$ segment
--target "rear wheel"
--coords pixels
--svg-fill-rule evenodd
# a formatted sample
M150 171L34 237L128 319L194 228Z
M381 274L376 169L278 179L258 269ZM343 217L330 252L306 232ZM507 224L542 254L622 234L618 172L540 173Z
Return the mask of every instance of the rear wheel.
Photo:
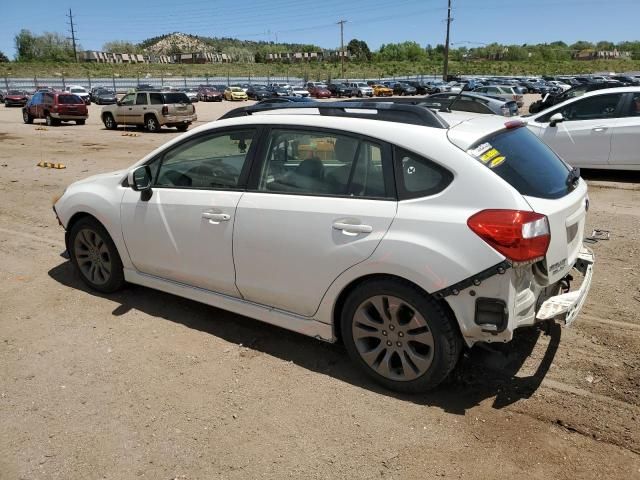
M412 284L397 280L374 280L360 285L347 299L341 314L341 331L344 344L351 358L372 378L389 389L402 392L415 393L430 390L442 382L456 365L462 346L462 342L454 319L433 299Z
M122 262L115 245L105 228L96 220L90 217L85 217L76 222L71 229L69 239L70 258L79 273L82 280L91 288L106 293L113 292L121 288L125 284Z
M111 113L106 113L103 117L103 122L106 128L110 130L114 130L117 128L117 124L114 119Z
M182 125L177 125L176 128L179 132L183 132L187 131L187 130L189 126L188 124L184 124Z
M76 124L79 125L85 125L86 121L84 120L76 120Z
M145 126L148 131L152 133L158 132L160 128L160 127L156 118L152 115L148 115L145 119Z

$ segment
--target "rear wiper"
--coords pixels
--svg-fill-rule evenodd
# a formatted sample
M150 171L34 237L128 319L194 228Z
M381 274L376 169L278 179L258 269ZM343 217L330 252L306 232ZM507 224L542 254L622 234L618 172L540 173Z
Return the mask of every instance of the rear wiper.
M570 191L576 188L577 186L578 181L580 178L580 168L576 167L573 167L569 172L566 180L566 184Z

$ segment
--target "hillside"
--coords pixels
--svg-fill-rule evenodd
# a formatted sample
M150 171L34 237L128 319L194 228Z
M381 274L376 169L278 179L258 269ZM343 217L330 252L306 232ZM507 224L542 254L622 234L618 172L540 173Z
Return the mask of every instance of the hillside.
M321 47L314 45L242 40L224 37L206 37L176 32L150 38L140 42L137 46L139 50L148 53L167 55L176 53L211 52L245 52L254 55L259 52L276 52L299 51L303 52L322 51Z

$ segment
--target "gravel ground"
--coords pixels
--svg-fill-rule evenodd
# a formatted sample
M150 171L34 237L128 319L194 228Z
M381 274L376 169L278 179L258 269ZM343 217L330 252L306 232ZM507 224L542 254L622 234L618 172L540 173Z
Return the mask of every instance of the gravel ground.
M171 130L131 137L105 130L99 122L99 107L93 106L86 126L67 125L43 130L22 123L20 108L0 108L0 479L219 479L438 478L623 479L640 478L640 182L637 174L589 174L591 206L587 226L611 230L611 239L594 245L597 260L592 289L584 310L572 328L520 331L515 341L496 351L476 348L466 354L452 378L435 393L409 397L385 391L361 376L339 345L330 345L197 303L136 286L106 297L86 289L63 257L63 233L51 211L51 198L72 181L97 173L123 168L178 134ZM196 104L200 122L213 120L235 104ZM36 167L39 161L63 162L67 169L53 170Z

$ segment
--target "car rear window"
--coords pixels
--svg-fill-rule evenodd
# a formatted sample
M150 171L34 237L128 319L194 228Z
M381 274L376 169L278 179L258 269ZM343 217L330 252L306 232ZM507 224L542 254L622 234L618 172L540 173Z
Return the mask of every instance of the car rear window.
M61 104L83 104L84 102L81 98L76 95L58 95L58 103Z
M484 164L511 185L523 195L540 198L552 199L564 197L569 191L567 180L570 169L552 150L525 127L521 127L500 132L482 140L468 150L473 157Z
M179 92L181 93L163 93L164 101L165 104L186 103L190 103L189 99L185 93Z

